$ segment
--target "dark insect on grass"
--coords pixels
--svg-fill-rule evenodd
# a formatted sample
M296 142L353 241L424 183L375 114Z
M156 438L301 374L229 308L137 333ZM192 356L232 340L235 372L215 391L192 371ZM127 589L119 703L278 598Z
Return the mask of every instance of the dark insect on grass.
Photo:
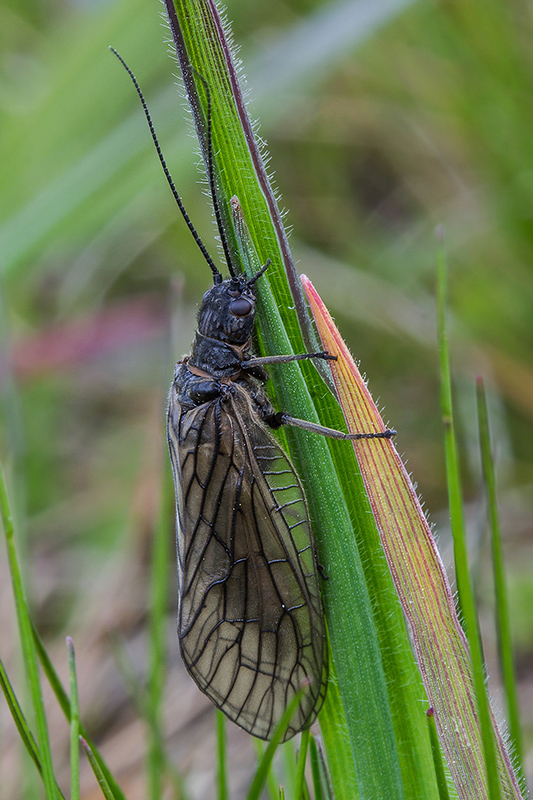
M205 294L198 314L198 325L190 355L177 363L168 402L168 440L176 493L179 607L178 632L183 661L198 686L230 719L255 736L268 740L290 702L300 693L299 704L282 738L288 739L314 722L325 697L328 671L325 626L319 591L319 567L303 488L293 466L269 430L288 424L337 438L357 439L393 436L393 430L377 434L346 434L296 419L273 408L264 391L268 364L312 358L334 358L325 353L254 358L252 350L256 305L255 286L270 262L250 278L234 269L214 190L209 89L200 75L207 96L207 174L230 276L224 281L193 226L175 188L160 149L146 105L135 78L117 52L139 94L162 166L179 208L213 274L214 284Z

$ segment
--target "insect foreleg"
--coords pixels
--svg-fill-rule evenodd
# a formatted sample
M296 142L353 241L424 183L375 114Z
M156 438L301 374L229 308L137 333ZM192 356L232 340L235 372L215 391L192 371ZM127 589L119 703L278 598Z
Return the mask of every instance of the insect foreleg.
M314 358L325 360L337 360L337 357L326 352L319 352L320 353L293 354L268 356L264 357L252 358L242 362L242 368L247 369L259 366L286 363Z
M389 439L396 435L396 430L386 429L385 431L372 433L346 433L310 422L292 417L284 412L279 412L270 418L265 419L265 422L271 427L275 429L285 425L289 425L332 438L339 439L354 440L384 438Z

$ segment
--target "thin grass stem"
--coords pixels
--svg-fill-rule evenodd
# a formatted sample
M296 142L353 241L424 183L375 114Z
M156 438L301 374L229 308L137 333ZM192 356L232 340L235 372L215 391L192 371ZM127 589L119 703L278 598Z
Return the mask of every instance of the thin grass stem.
M485 388L482 378L478 378L476 386L480 445L483 477L487 499L491 537L492 561L496 601L495 608L496 625L500 666L506 701L509 730L514 752L520 770L523 771L523 752L517 692L513 656L508 597L505 575L504 560L497 500L495 475Z
M40 775L42 776L42 767L41 760L37 744L28 724L8 676L4 665L0 658L0 687L4 695L5 699L22 741L31 758L35 764Z
M454 427L450 359L446 321L447 305L447 266L442 231L438 237L439 241L438 254L438 310L439 352L441 387L441 410L444 426L447 480L449 499L451 525L453 538L456 578L459 596L459 601L471 654L475 693L477 702L489 796L490 800L501 800L501 786L498 771L495 741L489 701L486 690L484 664L473 591L469 571L459 463Z
M247 796L247 800L258 800L268 775L275 753L300 702L304 689L297 693L287 707L275 729L273 734L263 753L254 776Z
M101 790L105 800L114 800L114 795L108 783L105 775L101 768L100 761L96 758L92 749L86 740L80 736L80 740Z
M15 534L11 509L3 471L0 466L0 510L6 539L8 558L24 662L28 680L34 713L42 767L42 776L47 800L54 800L59 796L55 779L51 753L47 722L43 699L38 666L37 656L32 633L32 629L15 546Z
M313 735L312 737L311 735L309 745L309 755L310 761L314 795L314 800L325 800L325 797L322 784L322 776L320 764L320 758L317 743Z
M227 761L226 738L226 727L224 714L219 710L216 711L216 729L217 751L217 800L228 800L229 796L227 777Z
M295 792L294 793L295 800L301 800L304 796L305 774L305 770L310 734L308 728L301 733L300 747L298 755Z
M32 626L32 634L35 645L36 652L44 672L53 691L60 707L68 721L70 722L71 711L69 698L65 690L42 642L37 631ZM113 800L127 800L121 790L96 746L90 738L82 723L80 721L80 733L90 750L93 757L98 762L99 768L112 792Z
M450 796L448 788L443 760L443 754L440 745L437 732L436 727L433 709L429 709L427 713L427 718L433 759L439 796L439 800L450 800Z
M79 800L80 795L79 772L79 704L75 657L74 645L71 638L67 637L66 641L67 645L68 657L70 692L70 748L71 784L71 800Z

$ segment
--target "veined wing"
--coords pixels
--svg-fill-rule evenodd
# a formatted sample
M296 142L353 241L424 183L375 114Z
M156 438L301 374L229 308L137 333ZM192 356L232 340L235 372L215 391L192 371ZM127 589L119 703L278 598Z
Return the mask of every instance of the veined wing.
M179 625L180 646L185 664L198 685L232 720L257 737L268 738L294 695L310 681L284 738L310 725L319 711L325 692L325 633L319 594L315 552L302 486L287 457L252 412L247 395L237 386L232 393L180 415L172 403L169 410L169 436L178 499Z

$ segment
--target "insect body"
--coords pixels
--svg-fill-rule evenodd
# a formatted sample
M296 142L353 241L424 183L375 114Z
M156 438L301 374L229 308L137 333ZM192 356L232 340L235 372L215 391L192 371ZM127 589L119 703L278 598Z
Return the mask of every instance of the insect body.
M325 626L320 600L317 556L302 485L291 463L268 429L290 424L339 439L388 438L395 432L347 434L294 418L283 412L275 412L263 389L268 376L265 365L309 358L333 358L324 353L253 358L251 347L256 307L255 284L270 262L250 279L235 269L221 219L213 172L209 86L198 73L207 96L207 174L230 276L224 281L188 216L165 163L144 98L132 72L113 49L130 76L139 95L164 172L183 217L212 272L215 284L204 296L198 315L198 326L190 356L177 363L168 403L168 437L176 494L179 604L178 629L181 651L186 667L201 690L236 723L257 737L268 739L291 701L301 692L297 707L283 737L287 739L310 725L319 713L326 691L327 665Z
M303 488L290 462L266 426L279 427L280 415L275 413L262 388L268 374L261 365L255 365L249 351L255 316L255 295L252 281L240 276L216 284L205 294L198 316L198 328L190 357L177 364L170 392L168 415L168 437L176 489L178 542L179 604L178 631L183 660L196 683L230 718L255 736L268 739L291 699L309 682L284 737L288 738L314 721L325 694L326 659L324 623L319 595L316 552L310 528Z

